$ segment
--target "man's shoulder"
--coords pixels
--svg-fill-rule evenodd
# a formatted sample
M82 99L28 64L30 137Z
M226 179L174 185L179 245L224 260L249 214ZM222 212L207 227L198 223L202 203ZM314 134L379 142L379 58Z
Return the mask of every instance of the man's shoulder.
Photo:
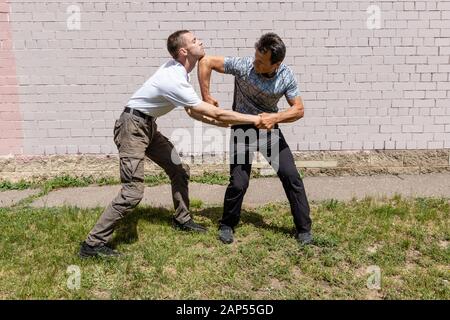
M153 79L159 81L165 81L169 79L174 82L187 82L187 74L185 69L183 65L174 60L170 60L164 64L157 70L153 76Z
M280 66L280 71L283 73L290 75L290 76L294 76L294 72L293 72L292 68L285 64L283 62Z
M249 61L255 58L252 56L246 56L240 57L242 56L237 56L227 55L229 56L224 56L224 59L231 59L243 61Z
M238 65L247 66L252 64L254 59L254 57L250 56L238 57L240 56L225 56L224 59L225 63L232 63Z
M186 71L183 65L179 62L173 59L172 59L168 61L161 66L158 71L159 71L171 74L184 74L187 72Z
M283 83L290 83L294 81L296 81L296 76L294 71L288 66L282 63L280 66L279 72L278 72L277 76L278 78L283 80Z

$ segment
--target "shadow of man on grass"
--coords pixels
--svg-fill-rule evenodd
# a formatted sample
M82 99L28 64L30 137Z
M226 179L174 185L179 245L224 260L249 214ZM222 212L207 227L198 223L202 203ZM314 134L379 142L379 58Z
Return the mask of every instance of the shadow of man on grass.
M129 244L137 242L139 238L137 227L139 220L143 220L153 224L159 224L171 226L172 222L173 210L169 210L165 208L159 208L142 206L135 209L120 222L116 228L114 237L110 244L114 247L123 243ZM279 233L284 233L290 235L296 234L294 229L267 224L261 215L253 210L243 209L241 213L241 220L239 225L246 224L251 224L258 228L269 230ZM209 208L197 209L190 209L193 216L200 216L208 219L218 228L223 211L223 207L207 207ZM207 227L213 228L210 223Z

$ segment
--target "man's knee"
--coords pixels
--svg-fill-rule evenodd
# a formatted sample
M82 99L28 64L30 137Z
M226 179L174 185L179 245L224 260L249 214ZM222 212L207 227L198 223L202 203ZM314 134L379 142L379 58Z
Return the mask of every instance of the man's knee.
M177 166L168 172L169 178L172 180L178 178L188 181L190 177L190 168L188 164L182 163L182 164Z
M230 183L231 188L232 188L236 191L240 192L244 192L248 189L249 185L249 178L247 177L242 177L244 176L237 178L236 177L232 177Z
M121 191L119 195L114 202L114 207L123 209L118 211L124 211L124 213L136 207L141 201L143 197L144 193L144 189L145 187L143 183L137 182L130 183L124 184L123 183Z
M188 179L190 178L190 168L188 164L182 163L182 168L181 170L183 175Z
M277 173L280 179L284 184L288 184L292 186L292 187L303 188L303 183L299 173L296 169L294 170L281 170Z
M140 203L143 198L143 193L141 194L136 194L128 198L128 201L130 208L134 208Z

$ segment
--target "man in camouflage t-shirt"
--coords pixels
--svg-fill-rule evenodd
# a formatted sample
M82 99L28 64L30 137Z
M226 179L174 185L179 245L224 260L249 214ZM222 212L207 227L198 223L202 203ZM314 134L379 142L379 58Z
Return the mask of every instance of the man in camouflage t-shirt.
M292 153L283 135L278 127L278 123L285 123L297 121L304 116L304 108L295 76L291 69L282 63L286 53L285 45L278 35L270 32L261 37L255 45L255 57L236 57L206 56L199 61L198 74L203 100L218 106L218 102L210 94L210 80L212 70L222 73L234 75L235 79L233 110L246 114L262 115L262 122L272 131L261 130L252 125L233 125L232 130L230 148L230 170L231 178L225 195L223 216L220 222L219 239L225 243L232 243L234 230L239 221L243 199L249 184L253 152L257 150L263 154L279 176L289 201L297 232L296 238L302 244L312 243L310 211L303 183L297 170ZM284 95L291 107L284 111L279 112L277 104Z

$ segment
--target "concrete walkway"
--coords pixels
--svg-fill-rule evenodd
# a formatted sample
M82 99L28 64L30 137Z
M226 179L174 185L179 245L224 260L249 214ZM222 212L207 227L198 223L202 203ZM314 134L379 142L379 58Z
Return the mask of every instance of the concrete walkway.
M392 176L394 175L333 177L306 177L304 181L308 199L312 201L319 201L328 199L347 200L354 198L360 199L368 196L379 198L384 196L391 197L397 193L405 197L441 197L450 198L450 173L441 173L439 174L409 175ZM79 188L71 188L56 190L43 197L36 199L31 205L35 207L76 206L81 208L104 207L113 199L120 189L119 185L113 186L94 186ZM276 178L260 178L251 180L249 189L245 195L244 205L250 207L263 205L270 202L287 201L280 181ZM190 199L199 199L208 205L222 205L226 186L190 183ZM146 188L142 204L160 207L172 207L171 191L170 184ZM12 191L0 192L0 206L9 206L21 199L30 195L32 191L27 190L23 191Z
M15 190L0 192L0 208L3 207L8 207L16 204L20 201L28 197L36 194L40 192L40 190L33 189L29 189L27 190Z

